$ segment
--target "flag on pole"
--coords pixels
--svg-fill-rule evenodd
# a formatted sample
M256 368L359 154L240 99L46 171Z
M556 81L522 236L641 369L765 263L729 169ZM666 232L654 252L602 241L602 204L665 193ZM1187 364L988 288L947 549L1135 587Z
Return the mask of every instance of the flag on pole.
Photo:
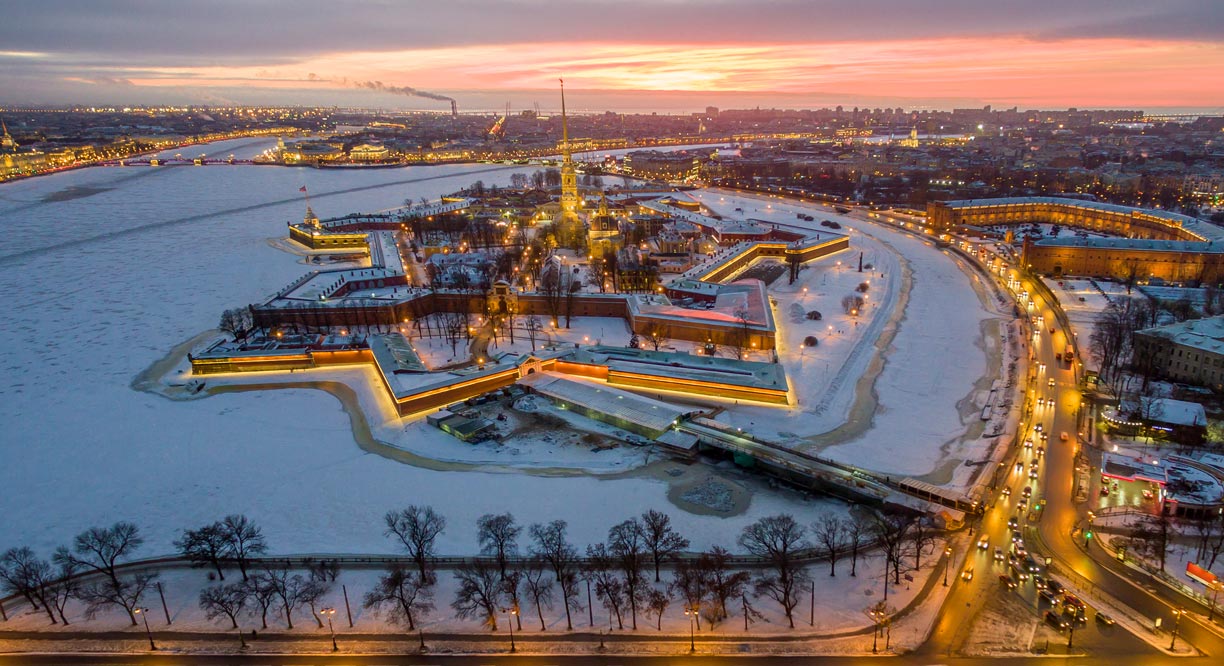
M302 186L299 191L305 193L307 192L307 188L306 186Z

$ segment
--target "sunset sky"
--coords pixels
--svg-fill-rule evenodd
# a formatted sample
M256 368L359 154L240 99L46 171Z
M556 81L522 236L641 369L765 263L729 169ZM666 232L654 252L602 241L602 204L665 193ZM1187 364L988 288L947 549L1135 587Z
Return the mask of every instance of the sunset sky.
M563 76L579 110L684 111L714 106L870 106L945 107L988 104L1029 108L1101 107L1221 109L1224 105L1224 0L1043 0L1011 1L807 0L624 0L619 2L523 0L419 2L319 0L223 0L191 3L154 0L23 0L5 4L0 17L0 104L285 103L444 110L447 102L372 90L372 81L456 98L462 110L554 105L556 78Z

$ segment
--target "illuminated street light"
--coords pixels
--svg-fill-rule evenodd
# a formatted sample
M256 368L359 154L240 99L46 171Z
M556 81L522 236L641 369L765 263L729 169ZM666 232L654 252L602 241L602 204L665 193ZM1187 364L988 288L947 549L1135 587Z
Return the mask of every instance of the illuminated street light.
M507 623L509 627L510 635L510 652L515 654L516 650L514 635L513 617L518 615L518 609L513 607L509 608L503 608L502 612L507 614Z
M948 586L948 569L950 568L952 552L952 548L950 546L946 547L944 552L946 560L945 559L945 564L943 582L943 586Z
M1172 630L1172 637L1169 650L1173 651L1178 634L1181 616L1186 612L1180 608L1172 611L1174 618L1174 626Z
M330 631L333 648L333 652L338 651L338 647L334 630L333 619L332 619L336 612L336 608L328 607L320 610L319 612L327 617L329 630Z
M133 609L133 614L140 615L143 621L150 647L150 650L156 651L158 649L155 644L151 632L147 619L147 615L150 609L142 607Z
M686 607L684 611L686 616L690 619L690 653L695 653L695 635L694 624L698 611L698 607L695 605L691 607Z

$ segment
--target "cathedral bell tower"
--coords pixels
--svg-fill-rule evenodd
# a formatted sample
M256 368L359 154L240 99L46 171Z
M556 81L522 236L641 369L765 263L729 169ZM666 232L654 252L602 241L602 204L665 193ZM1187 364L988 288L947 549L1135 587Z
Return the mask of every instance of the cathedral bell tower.
M562 121L563 131L562 146L563 160L561 168L561 195L560 199L561 217L568 221L577 219L577 210L579 203L576 169L573 162L568 137L567 120L564 93L564 80L559 80L561 85Z

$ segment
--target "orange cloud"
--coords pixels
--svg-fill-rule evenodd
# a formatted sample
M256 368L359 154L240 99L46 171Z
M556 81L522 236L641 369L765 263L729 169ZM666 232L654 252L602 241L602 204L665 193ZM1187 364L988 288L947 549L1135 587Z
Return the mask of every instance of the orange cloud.
M496 44L396 51L335 53L310 57L289 65L236 68L203 67L143 69L144 76L129 76L134 84L152 86L246 86L266 88L342 87L341 79L370 79L431 90L485 90L550 88L561 74L571 89L720 91L842 94L848 97L973 98L1026 105L1170 105L1207 106L1224 104L1219 87L1207 85L1224 67L1224 46L1218 43L1121 39L1081 39L1038 41L1016 37L931 39L906 41L755 44L716 44L550 43L526 45Z

